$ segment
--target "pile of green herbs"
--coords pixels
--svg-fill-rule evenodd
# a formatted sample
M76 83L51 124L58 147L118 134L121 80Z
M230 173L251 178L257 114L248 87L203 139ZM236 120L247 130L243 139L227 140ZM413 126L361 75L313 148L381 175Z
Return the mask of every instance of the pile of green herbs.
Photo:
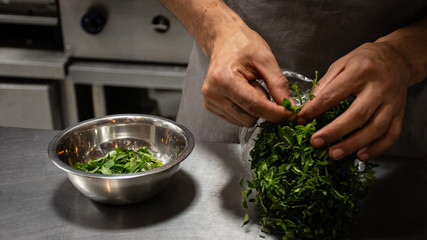
M117 148L109 152L105 156L96 159L92 159L85 163L77 162L73 167L79 170L92 173L105 174L122 174L142 172L145 171L162 166L164 162L154 157L152 153L146 147L142 147L137 150Z
M240 182L243 198L243 207L248 208L247 201L252 203L261 208L262 212L258 218L263 232L280 234L283 240L294 239L334 239L342 235L355 218L361 198L375 181L373 163L365 163L365 168L360 170L355 163L356 155L352 154L339 161L332 160L328 154L328 147L314 148L310 143L310 138L316 131L329 123L345 111L350 105L349 101L345 100L322 116L305 125L299 125L295 122L280 124L272 123L267 121L260 124L261 131L250 154L251 158L252 180L246 180L246 187L243 186L243 178ZM283 102L283 106L298 113L306 101L314 97L310 91L307 98L301 95L296 84L292 86L296 99L302 104L295 109L287 98ZM244 225L250 220L246 214L244 221ZM314 81L313 88L317 82Z

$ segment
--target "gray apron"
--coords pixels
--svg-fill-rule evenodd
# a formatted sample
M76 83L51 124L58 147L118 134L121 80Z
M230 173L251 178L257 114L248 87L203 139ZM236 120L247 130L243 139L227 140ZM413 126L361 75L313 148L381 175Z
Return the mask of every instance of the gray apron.
M227 0L227 4L242 17L248 26L260 34L270 46L281 68L297 72L309 77L313 77L314 71L319 71L319 76L323 76L331 64L365 42L371 42L425 16L427 8L427 0L407 0L403 1L391 0L374 1L370 0L355 1L345 0L291 0ZM197 141L220 142L238 142L239 127L230 124L218 117L206 111L203 106L203 98L201 94L201 89L209 62L209 60L196 43L191 54L183 89L183 94L177 120L192 131ZM427 152L427 113L425 105L427 101L427 81L415 85L409 89L406 113L400 140L389 152L400 155L420 156Z

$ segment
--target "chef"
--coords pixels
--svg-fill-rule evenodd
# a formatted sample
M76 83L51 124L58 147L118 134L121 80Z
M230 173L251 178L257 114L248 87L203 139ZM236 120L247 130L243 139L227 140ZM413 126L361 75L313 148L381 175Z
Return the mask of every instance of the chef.
M255 0L162 0L163 4L176 15L196 41L190 58L177 120L190 129L198 141L225 142L238 142L239 127L253 126L259 117L273 122L296 121L302 124L322 114L350 95L356 98L347 111L327 126L316 132L311 139L312 146L319 147L331 144L329 152L330 158L338 160L353 152L363 161L370 160L384 153L412 156L421 156L427 152L427 80L427 2L423 0L404 1L400 0L386 0L372 1L368 0L348 1L326 0L321 1ZM289 83L282 73L283 69L297 72L312 78L315 71L319 71L320 81L314 92L315 98L304 106L301 112L297 115L277 104L290 97ZM263 79L274 101L269 100L256 79ZM336 139L351 134L346 140L337 143Z

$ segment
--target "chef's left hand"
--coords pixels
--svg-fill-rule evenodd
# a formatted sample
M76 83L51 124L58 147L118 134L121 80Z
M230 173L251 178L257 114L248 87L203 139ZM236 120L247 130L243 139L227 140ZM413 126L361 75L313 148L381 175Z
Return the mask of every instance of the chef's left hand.
M427 78L427 20L427 16L418 21L395 31L371 43L367 43L359 47L340 59L333 63L314 91L315 98L311 101L307 102L299 114L298 122L302 123L312 120L333 107L349 96L357 97L349 108L340 116L332 122L312 135L311 142L313 146L319 147L331 144L329 152L330 157L337 160L357 151L357 157L363 161L370 160L378 156L399 139L404 114L408 87ZM340 142L336 142L345 136L349 136Z
M410 69L404 58L388 45L381 43L366 43L335 62L320 81L314 91L315 98L306 103L299 115L298 121L302 123L312 120L333 107L349 96L356 97L348 110L332 122L312 135L311 142L313 146L318 147L332 144L328 153L332 159L338 160L356 151L359 159L363 161L369 160L378 156L394 143L399 137L403 120L407 94L407 90L410 84ZM349 134L347 138L340 142L334 143L339 139Z

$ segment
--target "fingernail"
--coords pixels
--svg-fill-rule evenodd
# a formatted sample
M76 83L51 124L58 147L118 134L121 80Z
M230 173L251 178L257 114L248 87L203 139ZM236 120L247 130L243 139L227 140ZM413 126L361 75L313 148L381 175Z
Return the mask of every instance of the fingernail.
M334 148L331 152L331 157L334 159L339 159L344 156L345 153L343 149L337 148L335 150Z
M367 151L365 147L364 149L360 150L358 155L359 155L358 157L360 161L365 161L369 159L370 157L369 153Z
M312 145L315 147L321 147L326 144L326 141L324 139L320 138L314 138L312 141Z

